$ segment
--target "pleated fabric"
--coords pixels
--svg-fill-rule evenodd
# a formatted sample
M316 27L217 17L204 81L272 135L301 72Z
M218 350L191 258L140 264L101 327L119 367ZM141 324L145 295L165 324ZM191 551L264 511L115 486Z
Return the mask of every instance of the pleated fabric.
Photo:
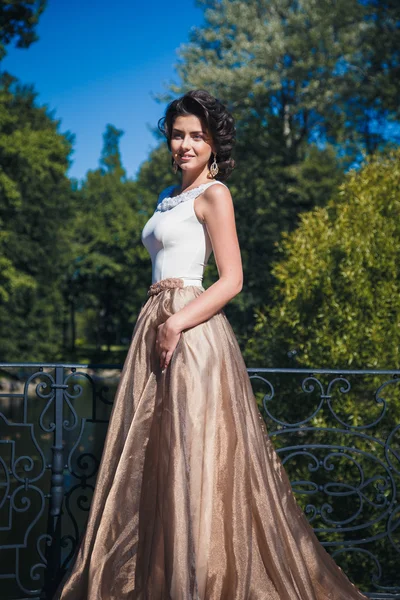
M161 370L155 348L157 326L205 291L201 286L179 286L175 280L163 280L152 292L139 314L115 398L85 533L69 569L53 598L63 600L351 600L367 599L351 582L320 543L294 496L284 467L270 440L257 405L243 358L232 328L222 310L205 322L183 332L167 369Z

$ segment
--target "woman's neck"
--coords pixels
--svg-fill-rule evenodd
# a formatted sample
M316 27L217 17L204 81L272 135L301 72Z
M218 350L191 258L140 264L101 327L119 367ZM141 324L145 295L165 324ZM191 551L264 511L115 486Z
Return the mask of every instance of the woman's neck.
M212 181L212 178L210 178L208 168L206 168L194 177L192 173L188 173L184 172L182 176L181 184L177 186L178 193L181 193L188 189L192 189L197 187L205 183Z

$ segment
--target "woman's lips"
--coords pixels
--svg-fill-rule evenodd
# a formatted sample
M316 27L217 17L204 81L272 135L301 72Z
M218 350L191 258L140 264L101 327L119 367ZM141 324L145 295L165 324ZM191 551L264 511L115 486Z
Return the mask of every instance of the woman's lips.
M183 161L189 160L194 157L192 156L181 156L181 160L185 160Z

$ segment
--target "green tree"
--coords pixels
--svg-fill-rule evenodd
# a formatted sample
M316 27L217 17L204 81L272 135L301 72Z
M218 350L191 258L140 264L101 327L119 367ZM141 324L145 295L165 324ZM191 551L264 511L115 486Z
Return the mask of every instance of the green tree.
M291 164L304 139L313 141L322 140L333 143L347 143L351 161L361 145L369 151L376 149L378 143L384 139L382 132L377 131L372 141L369 123L378 116L388 117L391 109L395 115L398 109L384 92L385 84L398 79L398 38L400 34L399 7L393 2L360 2L356 0L322 0L316 4L314 0L268 0L232 1L199 0L199 4L205 8L205 25L191 30L189 42L180 48L177 68L182 84L170 84L171 93L177 94L195 87L210 89L218 96L228 99L240 123L254 115L261 126L272 128L277 124L281 135L281 143L286 162Z
M360 42L355 50L357 57L357 69L352 69L357 78L357 87L349 91L346 101L353 104L359 102L368 108L376 111L373 117L377 114L382 116L386 119L399 119L400 109L398 100L400 93L400 64L399 60L400 36L400 3L396 0L363 0L365 13L362 30L360 34ZM374 135L372 128L368 126L368 120L372 116L367 114L364 121L365 135Z
M366 158L364 165L360 171L351 170L326 207L319 207L301 215L299 227L290 234L284 234L279 249L281 258L274 266L272 271L276 281L273 292L274 304L258 311L254 336L248 343L248 358L271 365L288 364L287 352L295 350L295 365L304 367L361 368L400 368L400 305L398 301L400 290L400 150L391 150Z
M66 176L73 137L68 134L62 134L58 132L59 125L45 109L36 105L36 95L32 87L20 85L15 78L3 74L0 83L0 256L5 269L2 276L3 291L0 302L0 355L3 360L35 360L55 358L61 350L61 324L62 306L61 279L67 252L65 232L72 209L72 195L70 183Z
M41 15L46 7L47 0L4 0L0 6L0 62L6 54L6 46L15 41L17 48L27 48L38 39L35 30Z
M148 214L147 205L150 201L150 197L142 194L138 184L128 179L120 158L119 141L123 132L108 124L106 129L99 170L89 171L78 192L79 206L73 224L72 247L73 259L70 266L68 280L65 290L70 308L72 336L72 351L75 352L75 316L81 314L79 336L83 342L94 343L97 349L94 359L103 359L102 345L106 344L109 352L112 345L118 345L129 340L137 314L144 299L151 280L150 260L140 238ZM115 356L119 361L120 355Z

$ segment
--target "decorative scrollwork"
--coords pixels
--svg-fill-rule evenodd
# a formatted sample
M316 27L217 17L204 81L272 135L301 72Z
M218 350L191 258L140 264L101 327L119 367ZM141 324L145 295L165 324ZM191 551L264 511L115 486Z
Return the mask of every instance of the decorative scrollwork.
M399 381L399 372L353 371L316 370L313 374L301 369L249 369L250 379L258 384L263 383L267 392L263 395L258 386L256 396L262 406L268 432L290 477L293 490L302 506L302 498L309 499L304 504L304 511L323 545L332 548L332 555L356 565L356 556L369 563L371 593L385 592L387 597L397 597L400 592L400 581L396 565L400 559L400 508L397 500L400 470L400 424L391 417L398 405L398 396L394 391ZM377 548L375 553L372 548L375 543ZM297 403L293 410L293 403L295 398ZM292 413L301 417L294 419Z
M400 428L398 410L399 372L280 369L248 369L251 383L259 388L255 395L259 402L266 428L292 482L292 489L321 542L339 562L344 561L347 570L361 573L370 589L370 596L383 593L385 598L400 597L400 580L397 566L400 559L400 507L398 501L400 466ZM15 585L14 594L39 595L46 574L67 566L75 551L89 511L101 455L101 443L95 450L93 427L100 427L106 434L107 418L96 417L112 405L113 382L110 386L91 368L84 365L33 365L21 364L3 365L3 369L25 369L26 380L8 393L0 392L0 508L8 512L7 535L0 549L15 552L15 569L6 576ZM22 552L30 549L29 567L21 576ZM21 419L11 418L10 402L17 408ZM48 471L51 475L51 489L48 484ZM41 524L47 529L37 533ZM42 518L48 513L48 523Z

